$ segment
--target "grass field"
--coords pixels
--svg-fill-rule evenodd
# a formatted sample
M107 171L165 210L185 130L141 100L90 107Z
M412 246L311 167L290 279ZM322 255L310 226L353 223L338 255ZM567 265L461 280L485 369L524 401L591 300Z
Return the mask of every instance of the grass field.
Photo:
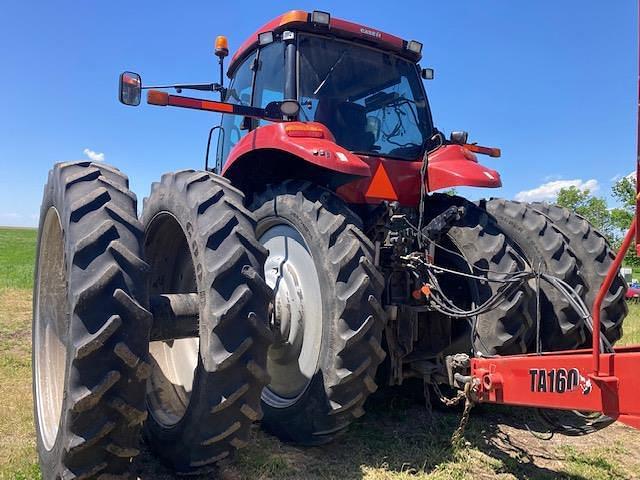
M35 229L19 228L12 228L0 227L0 289L12 288L15 289L31 289L33 280L33 276L36 236L37 232Z
M367 403L367 414L357 421L344 436L326 447L300 448L283 444L255 427L251 444L242 450L235 462L221 468L217 477L227 480L254 479L342 479L389 480L464 479L518 479L615 480L640 478L640 433L618 424L587 437L555 437L550 441L539 440L528 431L526 425L535 430L541 429L529 410L487 406L475 408L466 433L466 445L453 447L449 438L459 423L460 411L435 411L431 417L410 388L399 390L380 389ZM31 397L30 331L31 327L31 289L36 230L0 228L0 479L40 479L35 450ZM146 480L175 478L144 451L135 463L139 478ZM640 343L640 304L631 304L622 343Z

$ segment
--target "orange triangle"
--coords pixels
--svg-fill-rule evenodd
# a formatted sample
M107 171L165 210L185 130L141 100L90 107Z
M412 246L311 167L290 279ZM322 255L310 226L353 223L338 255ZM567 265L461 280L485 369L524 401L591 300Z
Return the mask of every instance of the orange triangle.
M367 197L388 200L399 200L396 193L385 169L382 163L379 163L378 167L373 177L365 195Z

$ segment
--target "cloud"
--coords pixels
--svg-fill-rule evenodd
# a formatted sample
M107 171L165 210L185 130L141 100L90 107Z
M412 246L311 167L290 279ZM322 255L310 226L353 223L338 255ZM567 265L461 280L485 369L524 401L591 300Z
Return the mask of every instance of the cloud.
M636 173L637 172L633 171L626 175L617 174L610 178L610 182L615 183L619 181L623 178L630 179L628 180L634 181L636 177Z
M0 213L0 219L6 219L13 220L21 218L21 215L17 213L9 212L5 213Z
M99 153L92 150L88 148L84 148L83 152L90 160L95 161L104 161L105 157L104 153Z
M598 181L594 179L590 179L585 181L581 179L575 179L573 180L557 180L544 183L537 187L530 190L521 191L515 195L515 199L518 201L532 202L530 201L546 201L554 200L561 189L574 186L581 190L585 190L586 189L593 193L599 189Z
M544 181L547 182L560 180L563 178L562 175L558 174L552 174L544 177Z

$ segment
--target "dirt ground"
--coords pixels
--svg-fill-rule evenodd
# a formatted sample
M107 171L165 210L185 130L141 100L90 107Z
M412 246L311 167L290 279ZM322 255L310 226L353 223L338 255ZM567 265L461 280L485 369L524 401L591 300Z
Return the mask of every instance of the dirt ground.
M484 406L474 408L465 436L466 444L454 448L449 440L459 421L461 412L437 410L430 416L414 389L381 389L368 402L366 415L353 424L346 434L332 444L323 447L303 448L283 444L255 427L252 441L234 461L201 478L244 479L364 479L369 480L476 479L640 479L640 433L620 424L615 424L594 434L578 437L555 436L549 440L539 439L528 430L545 431L531 410ZM29 290L6 289L0 292L0 479L31 479L40 477L35 453L31 398L30 343L31 302ZM134 465L141 480L175 478L144 450Z

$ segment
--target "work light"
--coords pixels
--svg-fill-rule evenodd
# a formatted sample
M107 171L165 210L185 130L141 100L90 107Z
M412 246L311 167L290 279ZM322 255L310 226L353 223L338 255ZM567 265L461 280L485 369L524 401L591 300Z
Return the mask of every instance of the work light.
M282 101L280 105L280 109L283 115L292 117L297 115L300 109L300 106L297 100L291 100L287 99L287 100Z
M261 47L262 46L272 43L274 40L274 36L272 31L267 31L269 32L263 32L258 35L258 43Z
M318 11L313 11L311 17L312 24L313 23L318 25L329 26L330 22L330 15L328 12Z
M420 54L423 46L420 42L413 40L412 40L408 42L407 46L407 50L411 51L417 54Z

